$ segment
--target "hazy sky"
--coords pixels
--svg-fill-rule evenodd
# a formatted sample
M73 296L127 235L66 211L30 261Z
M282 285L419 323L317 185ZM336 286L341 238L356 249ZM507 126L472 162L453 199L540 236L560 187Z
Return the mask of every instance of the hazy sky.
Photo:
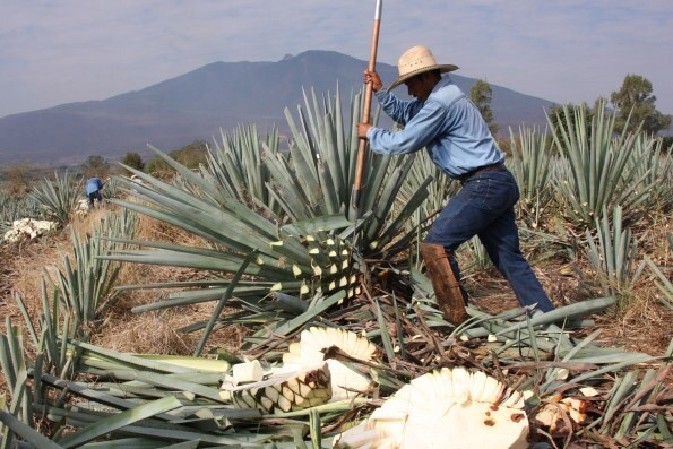
M296 54L308 50L334 50L367 61L376 0L0 0L0 116L44 108L68 102L103 99L160 82L216 61L277 61L288 53ZM383 0L379 60L394 65L400 53L414 44L430 45L439 62L458 64L460 75L476 78L559 103L593 101L618 89L627 74L636 73L652 81L659 111L673 114L673 0L452 0Z

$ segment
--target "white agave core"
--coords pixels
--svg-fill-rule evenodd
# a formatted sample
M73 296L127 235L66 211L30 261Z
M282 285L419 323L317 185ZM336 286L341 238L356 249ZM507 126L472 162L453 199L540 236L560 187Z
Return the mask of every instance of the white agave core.
M365 338L359 337L356 333L340 329L330 328L312 327L301 332L300 342L299 357L284 356L284 361L297 363L299 365L309 365L323 361L324 354L320 350L336 346L349 355L359 360L368 361L372 360L376 352L376 347ZM365 391L371 386L371 380L366 376L351 369L341 362L334 360L327 360L330 375L332 391L331 401L336 401L357 397L360 391ZM296 352L296 347L290 349ZM288 367L286 362L284 368Z
M509 392L500 405L495 406L505 388L501 383L481 372L470 373L461 368L451 370L447 368L418 377L401 389L374 412L366 422L344 433L335 441L337 447L349 446L354 449L368 447L372 449L394 448L403 449L457 448L466 449L522 449L527 448L528 422L523 406L523 396L517 392Z

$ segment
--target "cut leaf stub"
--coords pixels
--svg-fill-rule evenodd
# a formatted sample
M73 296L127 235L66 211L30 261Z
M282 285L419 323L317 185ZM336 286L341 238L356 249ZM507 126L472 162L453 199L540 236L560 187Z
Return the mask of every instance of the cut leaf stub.
M415 379L390 398L365 421L335 438L335 448L369 449L388 448L409 449L452 448L527 449L528 419L523 409L524 399L522 393L510 389L495 379L487 376L481 370L471 373L462 368L444 369L423 375Z
M361 294L361 288L357 283L357 277L350 275L351 253L350 243L346 239L327 238L323 235L316 236L309 234L301 236L294 236L288 233L288 240L298 239L306 252L307 258L302 264L296 261L291 264L292 276L302 283L298 290L299 297L305 299L317 294L333 294L341 290L346 290L347 296L350 297ZM276 283L270 288L270 292L296 290L297 286L286 283ZM285 245L284 240L269 242L272 247L280 247Z

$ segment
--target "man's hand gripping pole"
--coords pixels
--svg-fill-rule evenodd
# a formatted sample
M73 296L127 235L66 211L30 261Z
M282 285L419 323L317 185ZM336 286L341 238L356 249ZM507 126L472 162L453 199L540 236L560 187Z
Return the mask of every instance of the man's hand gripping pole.
M354 226L352 250L355 251L355 244L357 233L356 229L357 221L360 215L360 211L362 195L362 186L365 161L368 148L368 142L366 138L360 138L358 150L352 196L352 202ZM377 0L374 20L373 24L372 37L368 69L371 71L376 71L376 64L381 14L382 4L382 0ZM367 82L364 86L364 95L362 111L361 122L368 123L371 119L372 84Z

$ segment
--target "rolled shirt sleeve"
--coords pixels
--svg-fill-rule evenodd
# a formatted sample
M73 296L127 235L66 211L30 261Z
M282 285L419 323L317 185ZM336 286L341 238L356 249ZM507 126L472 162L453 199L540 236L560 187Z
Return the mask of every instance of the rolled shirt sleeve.
M400 123L406 123L404 129L399 131L393 132L387 131L380 128L371 128L367 133L372 151L381 154L408 154L417 151L430 143L444 129L446 121L446 111L442 109L440 105L435 102L429 101L408 121Z

